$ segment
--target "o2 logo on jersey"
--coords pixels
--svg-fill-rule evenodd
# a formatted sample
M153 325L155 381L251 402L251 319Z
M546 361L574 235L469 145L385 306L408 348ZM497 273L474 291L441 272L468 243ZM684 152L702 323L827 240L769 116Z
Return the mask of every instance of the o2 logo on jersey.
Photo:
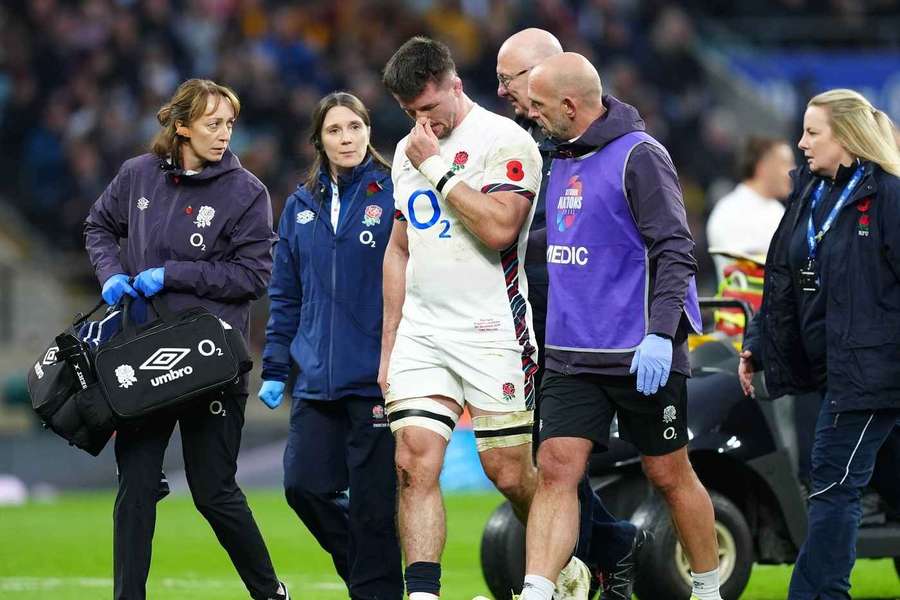
M421 189L413 192L408 200L408 209L409 223L417 229L424 230L429 228L439 223L443 228L438 235L439 238L450 238L451 234L449 233L451 225L448 219L440 219L442 212L438 199L434 191L427 189ZM421 196L425 196L429 200L432 211L431 218L426 221L420 220L416 213L416 202ZM421 202L419 210L423 210Z
M577 214L581 211L583 196L583 185L578 175L575 175L570 178L562 195L558 198L556 222L559 231L563 232L570 228L574 224Z

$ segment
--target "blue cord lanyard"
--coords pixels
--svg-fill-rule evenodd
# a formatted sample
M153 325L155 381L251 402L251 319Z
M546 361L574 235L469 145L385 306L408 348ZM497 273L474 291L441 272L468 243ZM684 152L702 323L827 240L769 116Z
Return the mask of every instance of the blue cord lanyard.
M821 201L824 191L826 182L824 180L820 182L815 191L812 199L807 226L807 240L809 251L809 259L811 264L815 261L818 245L832 226L838 214L849 198L853 191L860 181L863 175L864 169L863 165L859 165L836 202L818 233L814 232L813 214Z

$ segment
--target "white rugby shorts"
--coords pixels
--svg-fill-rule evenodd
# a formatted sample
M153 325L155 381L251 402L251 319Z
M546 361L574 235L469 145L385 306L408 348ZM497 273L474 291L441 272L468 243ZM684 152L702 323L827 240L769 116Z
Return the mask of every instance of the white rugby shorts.
M534 374L537 368L535 354L523 354L523 349L517 342L438 340L432 336L411 336L399 334L391 355L387 378L388 388L385 398L387 404L404 399L434 396L445 396L454 400L463 408L468 404L480 410L501 413L533 410L535 391Z

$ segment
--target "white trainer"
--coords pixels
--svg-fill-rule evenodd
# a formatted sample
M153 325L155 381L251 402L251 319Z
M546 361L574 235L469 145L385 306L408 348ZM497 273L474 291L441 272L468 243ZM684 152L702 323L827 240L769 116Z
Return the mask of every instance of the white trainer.
M554 600L588 600L590 587L591 575L589 568L579 559L573 556L569 562L560 573L556 583L556 592L554 595Z

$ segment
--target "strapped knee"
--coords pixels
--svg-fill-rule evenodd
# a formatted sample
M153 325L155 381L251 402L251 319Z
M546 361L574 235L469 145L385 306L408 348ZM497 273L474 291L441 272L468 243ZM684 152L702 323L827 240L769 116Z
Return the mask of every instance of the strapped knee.
M503 414L485 415L473 417L473 426L477 449L480 452L494 448L501 448L517 446L532 442L533 416L533 411L517 411Z
M449 441L459 417L454 411L435 400L430 398L411 398L387 403L387 413L391 431L395 433L399 429L404 427L415 426L430 430L440 435L445 439Z

